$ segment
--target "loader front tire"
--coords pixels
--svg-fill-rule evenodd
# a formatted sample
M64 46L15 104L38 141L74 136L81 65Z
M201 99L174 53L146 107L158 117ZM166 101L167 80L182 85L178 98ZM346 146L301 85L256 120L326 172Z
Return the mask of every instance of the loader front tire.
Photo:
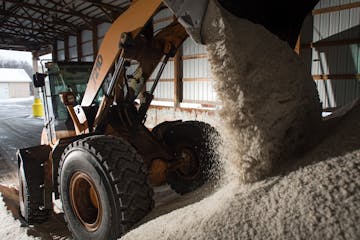
M147 181L147 175L143 164L143 160L133 147L120 138L109 136L93 136L72 143L63 153L60 164L58 181L59 183L59 190L66 222L75 239L116 239L128 231L131 227L145 216L153 208L152 190Z

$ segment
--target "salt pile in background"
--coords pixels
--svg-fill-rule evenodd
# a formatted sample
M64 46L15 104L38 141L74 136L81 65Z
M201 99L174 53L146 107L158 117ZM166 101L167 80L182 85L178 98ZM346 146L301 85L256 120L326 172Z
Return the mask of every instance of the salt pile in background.
M217 5L214 1L210 1L208 12L205 18L203 28L203 38L207 45L211 67L215 82L215 88L223 106L220 112L223 128L220 132L223 133L224 149L220 152L227 152L226 162L234 165L235 173L245 182L252 182L261 179L269 174L271 170L296 151L301 151L313 136L320 122L321 117L320 104L315 85L310 75L305 68L303 62L288 45L266 30L263 26L254 24L246 20L235 17Z

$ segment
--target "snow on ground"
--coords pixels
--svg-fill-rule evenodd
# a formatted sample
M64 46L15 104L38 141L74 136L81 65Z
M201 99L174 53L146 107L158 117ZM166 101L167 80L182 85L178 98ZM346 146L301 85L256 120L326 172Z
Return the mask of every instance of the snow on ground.
M55 240L67 240L71 239L70 234L67 229L63 218L63 214L58 211L54 212L47 222L33 225L29 225L20 217L19 212L19 200L18 195L17 186L11 187L0 185L0 218L2 221L6 221L5 227L0 229L0 240L27 239Z
M37 239L31 236L28 236L26 228L21 227L21 222L18 220L14 219L13 215L12 214L7 208L3 200L2 194L0 192L0 216L1 222L0 239L5 240L15 239L22 240L28 240Z
M32 95L31 97L21 98L12 98L0 99L0 103L13 103L22 102L33 101L34 99L34 98Z

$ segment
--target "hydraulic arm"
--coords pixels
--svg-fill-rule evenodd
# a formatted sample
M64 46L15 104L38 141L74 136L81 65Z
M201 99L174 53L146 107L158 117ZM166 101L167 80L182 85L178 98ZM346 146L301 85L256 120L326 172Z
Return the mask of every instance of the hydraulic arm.
M148 77L152 72L163 55L172 48L176 50L186 37L182 28L198 43L204 43L201 36L202 21L206 13L209 0L141 0L137 0L113 23L105 36L102 44L97 56L81 106L89 106L95 97L107 76L116 70L115 63L118 63L121 58L133 55L142 56L144 67L148 69L143 74ZM251 1L217 0L210 0L216 2L235 15L263 25L270 31L289 43L294 48L304 19L311 9L314 7L318 0L303 1L299 0L293 1L288 1L284 0L276 1L257 0ZM147 24L163 5L164 3L174 14L182 27L165 28L157 39L142 38L141 34ZM139 44L130 46L133 49L124 48L124 39L124 34ZM118 65L117 73L121 72ZM284 16L284 19L278 16ZM178 34L176 31L182 31Z

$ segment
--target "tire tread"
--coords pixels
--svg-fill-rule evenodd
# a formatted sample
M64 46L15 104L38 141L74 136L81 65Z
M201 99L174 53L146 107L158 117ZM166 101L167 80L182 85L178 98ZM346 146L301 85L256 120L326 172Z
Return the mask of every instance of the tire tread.
M60 186L60 179L62 167L66 159L67 154L75 149L80 149L93 154L101 165L111 186L113 186L114 198L117 198L117 202L120 203L118 215L120 219L120 228L122 234L129 230L132 226L143 218L154 207L153 195L153 191L148 182L147 177L147 172L145 168L141 157L132 146L120 138L112 136L99 135L85 138L72 143L65 150L60 160L58 178L60 196L61 195Z

